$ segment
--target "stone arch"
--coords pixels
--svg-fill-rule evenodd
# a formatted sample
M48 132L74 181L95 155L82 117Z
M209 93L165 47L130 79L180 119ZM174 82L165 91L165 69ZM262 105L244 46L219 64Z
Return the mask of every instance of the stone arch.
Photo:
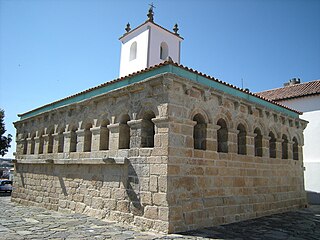
M155 114L153 111L149 110L147 111L145 111L142 118L141 133L141 147L154 147L155 125L152 121L153 118L155 118Z
M228 127L227 123L224 118L220 118L219 120L218 118L217 125L221 127L217 130L217 151L219 152L228 153Z
M207 123L208 123L212 122L210 118L209 119L209 114L207 114L207 112L201 108L197 108L193 110L192 110L189 115L189 119L193 119L197 114L199 114L204 118L204 122Z
M129 149L130 147L130 128L127 122L130 121L130 116L127 114L122 114L119 118L119 149Z
M282 159L288 159L288 136L285 134L283 134L282 137Z
M154 112L152 113L156 116L155 117L159 116L158 102L156 100L149 98L151 99L147 99L140 102L141 106L142 106L138 112L137 117L137 119L143 119L145 114L145 113L150 112Z
M276 158L276 145L277 137L275 133L271 130L269 133L269 157L272 158Z
M255 156L262 157L262 133L260 128L258 127L257 126L254 130L255 137L254 138L254 148Z
M238 132L237 135L237 140L238 154L245 155L247 154L246 146L247 147L246 141L247 131L245 125L241 123L239 123L237 127Z
M257 128L259 128L260 132L261 130L261 135L263 136L267 136L269 133L268 129L269 129L263 121L259 119L259 120L255 122L254 127L255 125L254 130Z
M293 160L299 160L299 146L298 141L296 137L293 137L292 141L293 141L292 149L293 153Z
M223 119L225 122L228 129L233 129L234 125L232 114L227 110L225 109L221 109L220 113L216 114L215 115L214 122L216 123L221 119Z
M202 114L198 113L191 119L196 122L193 133L194 147L196 149L206 150L206 146L207 130L207 123L204 116Z

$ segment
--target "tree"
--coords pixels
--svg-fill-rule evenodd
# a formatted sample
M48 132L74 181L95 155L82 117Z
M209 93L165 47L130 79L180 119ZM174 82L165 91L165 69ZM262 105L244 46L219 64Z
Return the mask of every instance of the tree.
M11 146L10 143L12 140L12 136L13 135L9 134L6 136L4 136L4 135L6 131L4 121L4 110L2 109L0 109L0 155L3 156L8 152L8 148L12 147Z

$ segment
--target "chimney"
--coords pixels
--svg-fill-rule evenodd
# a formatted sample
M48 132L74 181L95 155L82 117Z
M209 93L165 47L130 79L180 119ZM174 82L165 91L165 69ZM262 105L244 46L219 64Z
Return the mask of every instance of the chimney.
M293 78L288 81L289 82L284 83L284 87L290 86L294 85L299 84L301 83L300 78Z

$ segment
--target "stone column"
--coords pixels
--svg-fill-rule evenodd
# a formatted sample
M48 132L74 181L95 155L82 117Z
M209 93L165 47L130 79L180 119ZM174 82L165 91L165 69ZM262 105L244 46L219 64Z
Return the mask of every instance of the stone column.
M142 129L143 119L138 119L140 120L131 120L126 123L130 126L130 148L140 148L142 145Z
M222 127L219 125L215 124L211 124L212 141L212 149L209 149L217 152L218 150L218 136L217 131Z
M110 124L106 127L109 129L109 149L111 150L115 150L119 149L119 123L114 123L116 124Z
M169 136L168 137L169 131L169 119L166 117L161 117L157 118L154 118L150 120L155 124L155 131L154 144L154 148L163 148L163 147L167 148L169 144L168 140Z
M92 132L92 136L91 151L99 151L100 149L100 142L101 128L99 127L93 127L89 129L91 130L90 131Z
M262 157L269 157L269 141L270 137L266 136L263 135L262 138Z
M32 138L28 138L26 139L27 141L27 153L28 155L31 154L32 142Z
M40 137L34 137L35 145L34 154L37 155L39 154L40 138Z
M280 138L276 138L276 158L282 159L282 144L283 140Z
M257 134L251 133L247 133L246 139L247 147L247 155L250 156L255 156L254 140L254 139L256 135Z
M237 142L237 138L238 130L234 129L229 129L228 132L228 153L237 153L238 151Z
M53 153L58 153L59 145L59 133L54 133L56 134L52 134L53 140Z
M74 134L76 133L71 131L67 131L63 133L64 137L64 152L67 153L72 152L71 146L72 144L71 145L72 134Z
M292 141L288 141L288 159L291 159L292 161L293 157L293 146L294 142Z
M47 154L48 153L49 141L49 136L50 135L46 134L42 136L43 138L43 142L44 140L43 145L43 154Z
M80 129L76 131L77 137L77 144L76 151L79 152L83 152L84 150L85 131L84 129Z

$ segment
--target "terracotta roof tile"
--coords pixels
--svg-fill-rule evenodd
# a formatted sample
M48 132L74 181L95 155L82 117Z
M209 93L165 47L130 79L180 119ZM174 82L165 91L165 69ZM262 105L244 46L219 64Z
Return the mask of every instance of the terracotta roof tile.
M148 72L166 65L172 65L183 69L190 72L197 74L206 78L210 80L215 81L227 86L243 92L245 93L261 99L289 110L299 114L301 115L303 113L276 102L262 95L256 94L243 89L236 86L220 80L205 74L191 68L189 68L183 65L176 63L171 60L167 60L162 63L144 69L130 74L126 76L115 79L108 82L106 82L97 86L78 93L62 99L56 101L45 105L22 114L18 114L19 117L23 117L25 115L30 113L55 104L75 97L109 85L113 84L117 82L120 82L126 79L143 73ZM319 85L320 87L320 82Z
M294 98L303 97L309 96L312 95L320 94L320 80L316 80L310 82L297 84L280 88L265 91L256 93L258 95L265 98L275 101L285 100Z

